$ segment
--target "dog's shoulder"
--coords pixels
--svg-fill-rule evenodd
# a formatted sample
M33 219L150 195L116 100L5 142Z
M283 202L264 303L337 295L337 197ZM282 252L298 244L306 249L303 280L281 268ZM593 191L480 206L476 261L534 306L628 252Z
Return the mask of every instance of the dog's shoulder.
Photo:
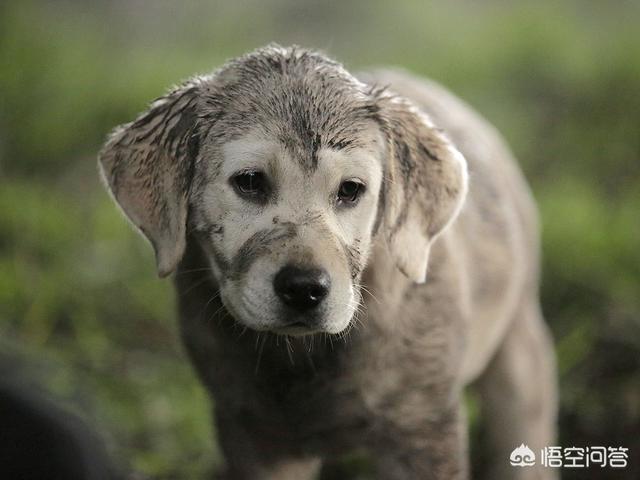
M434 247L432 264L452 269L454 264L461 270L459 282L465 284L468 298L459 300L469 304L469 352L465 376L472 377L478 369L470 365L482 366L488 353L508 321L517 301L524 295L537 294L538 256L538 226L537 213L530 190L512 153L497 130L462 100L434 81L421 78L400 69L385 69L362 73L360 77L368 83L385 86L394 92L407 98L426 113L437 127L443 130L455 146L465 157L469 172L469 191L464 205L458 218L442 235Z

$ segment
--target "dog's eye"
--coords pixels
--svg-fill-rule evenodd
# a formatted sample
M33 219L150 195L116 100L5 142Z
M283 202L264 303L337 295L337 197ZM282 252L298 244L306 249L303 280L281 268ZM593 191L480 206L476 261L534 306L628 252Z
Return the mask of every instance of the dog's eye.
M346 180L341 183L337 195L337 199L340 204L350 205L355 203L359 198L364 191L364 185L358 181L352 180Z
M233 176L231 181L237 192L243 196L252 197L261 197L266 195L267 191L267 182L264 173L257 171L243 171Z

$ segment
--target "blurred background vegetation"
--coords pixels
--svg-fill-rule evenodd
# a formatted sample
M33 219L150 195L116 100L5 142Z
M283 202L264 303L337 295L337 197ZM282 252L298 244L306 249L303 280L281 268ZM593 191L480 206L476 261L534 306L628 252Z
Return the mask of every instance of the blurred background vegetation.
M205 393L193 375L178 342L171 282L157 280L150 247L124 222L98 181L95 156L109 129L130 119L171 85L192 74L208 72L227 59L272 41L324 49L352 69L391 63L431 77L448 86L493 122L509 141L530 180L542 212L544 257L543 298L545 313L556 338L561 378L561 446L624 446L630 448L631 464L625 471L564 470L565 478L640 478L640 1L562 1L384 1L305 2L293 0L208 2L132 1L4 1L0 6L0 347L4 356L19 357L24 367L60 399L101 432L117 461L147 474L192 479L220 463Z

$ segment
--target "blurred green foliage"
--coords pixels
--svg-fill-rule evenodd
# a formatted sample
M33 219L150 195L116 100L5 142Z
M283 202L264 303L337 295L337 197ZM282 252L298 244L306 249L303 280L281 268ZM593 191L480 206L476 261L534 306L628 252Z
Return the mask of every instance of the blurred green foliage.
M208 403L181 350L173 312L173 292L168 282L156 280L151 249L124 222L99 183L94 158L108 130L130 119L170 85L194 73L211 71L225 59L272 41L324 49L353 68L392 63L439 80L467 100L492 121L509 141L531 182L542 212L544 257L543 299L545 312L556 337L562 388L561 444L629 446L635 465L611 478L640 477L640 86L640 4L630 1L444 2L404 1L298 2L291 0L228 2L25 1L11 0L0 5L0 340L3 350L37 361L39 376L56 394L103 431L118 459L145 473L193 479L220 461L210 429ZM566 473L566 478L604 478L583 470Z

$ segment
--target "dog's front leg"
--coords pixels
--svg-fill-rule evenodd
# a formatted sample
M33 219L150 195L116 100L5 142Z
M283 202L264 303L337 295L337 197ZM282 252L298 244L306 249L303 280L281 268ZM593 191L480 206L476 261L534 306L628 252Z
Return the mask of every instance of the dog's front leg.
M216 412L216 426L219 443L225 458L225 468L215 476L215 480L310 480L314 479L319 471L321 464L320 459L312 456L303 456L298 449L293 448L285 436L273 430L267 435L263 429L258 428L257 423L267 421L268 418L252 421L233 411L218 405Z
M231 465L214 477L215 480L311 480L315 478L320 466L320 460L316 458L308 458L310 459L284 460L275 463L258 465L254 464L250 465L246 463Z
M374 461L376 465L376 478L382 480L463 480L468 478L468 464L467 429L461 404L457 406L418 422L410 428L404 427L400 428L392 427L387 430L386 439L382 439L374 449Z

